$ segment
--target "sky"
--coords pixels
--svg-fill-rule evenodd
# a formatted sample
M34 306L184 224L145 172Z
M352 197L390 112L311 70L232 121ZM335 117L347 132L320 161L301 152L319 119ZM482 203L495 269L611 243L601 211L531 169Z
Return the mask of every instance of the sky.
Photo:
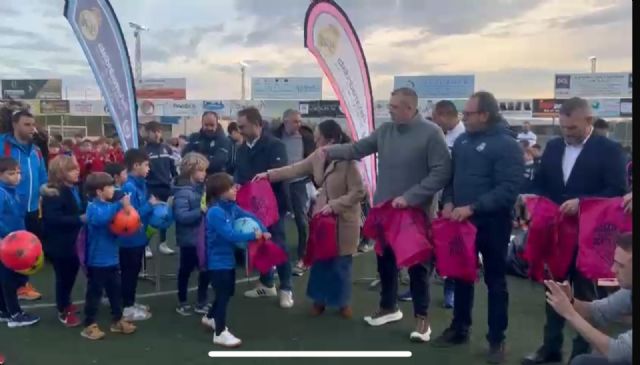
M349 16L360 38L368 62L375 99L387 99L392 88L394 75L423 75L476 74L476 88L493 92L498 98L523 98L552 97L554 73L590 72L589 56L597 56L599 72L630 71L632 66L632 1L626 0L337 0ZM192 99L240 99L241 87L239 61L247 62L247 90L251 90L249 77L323 76L312 55L303 47L303 23L308 0L110 0L122 25L134 22L150 27L142 39L143 77L183 77L187 79L187 98ZM61 78L68 98L98 99L100 95L92 74L80 47L63 15L64 0L2 0L0 7L0 79L25 78ZM132 59L134 40L129 27L123 29ZM323 86L323 99L336 99L326 79Z

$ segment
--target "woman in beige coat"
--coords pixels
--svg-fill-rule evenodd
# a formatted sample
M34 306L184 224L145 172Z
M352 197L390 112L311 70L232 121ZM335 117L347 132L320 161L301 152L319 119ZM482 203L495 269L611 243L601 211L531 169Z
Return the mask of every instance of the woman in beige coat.
M352 315L350 303L351 289L352 255L356 253L360 235L361 203L365 196L364 186L355 161L326 161L321 153L315 152L304 160L295 164L257 175L255 179L268 179L272 182L287 180L298 177L311 176L318 189L319 194L312 209L312 215L336 215L339 256L328 260L317 261L312 265L306 295L313 300L312 314L317 316L323 313L326 307L339 308L342 316L349 319ZM318 125L314 133L315 141L318 147L334 144L347 143L351 141L335 120L326 120Z

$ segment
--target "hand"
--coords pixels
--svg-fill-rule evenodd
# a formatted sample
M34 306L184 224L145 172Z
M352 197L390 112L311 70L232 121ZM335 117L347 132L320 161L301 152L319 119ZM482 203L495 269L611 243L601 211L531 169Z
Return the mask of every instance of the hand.
M122 205L126 208L131 207L130 196L130 194L125 194L121 200Z
M149 199L149 203L152 205L155 205L161 202L153 195L151 195Z
M86 214L81 214L79 218L82 223L87 223L87 219Z
M255 230L255 239L256 241L260 241L262 239L263 235L263 233L259 230Z
M546 301L559 315L566 319L576 313L575 309L571 303L571 299L570 288L566 282L561 284L548 280L544 282L545 286L550 290L546 292Z
M559 208L559 210L562 214L572 216L577 214L578 213L579 205L579 201L576 197L576 199L572 199L564 202Z
M625 213L630 214L632 214L632 193L627 193L623 198L623 206Z
M263 232L262 235L262 240L267 241L265 240L270 240L272 237L272 235L268 232Z
M326 205L315 214L317 215L329 215L333 214L333 210L329 204Z
M451 219L456 221L461 222L466 220L473 215L473 211L469 205L461 207L454 208L451 214Z
M396 198L392 201L392 207L402 209L408 207L408 204L405 198L401 196Z
M454 209L454 205L451 203L446 203L443 208L441 212L442 217L446 219L452 219L451 216L452 212Z
M269 176L268 172L263 172L265 173L261 173L254 175L256 176L252 179L252 183L253 182L261 180L269 180Z

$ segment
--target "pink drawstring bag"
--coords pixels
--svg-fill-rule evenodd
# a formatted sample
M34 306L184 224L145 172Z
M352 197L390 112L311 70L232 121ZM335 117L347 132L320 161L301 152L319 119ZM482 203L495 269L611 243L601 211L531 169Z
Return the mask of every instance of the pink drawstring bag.
M631 231L632 221L631 215L625 213L622 207L623 198L586 198L580 200L580 220L579 247L577 261L577 268L585 278L592 280L614 278L615 276L611 271L616 244L615 240L618 234Z
M197 231L196 250L198 260L198 264L200 271L206 271L207 269L206 241L206 236L205 219L203 218L199 226Z
M273 242L269 240L259 243L254 241L250 242L247 249L248 250L249 268L258 272L263 275L268 274L274 266L278 266L284 263L288 260L288 256L284 250Z
M365 220L362 231L363 237L370 239L375 240L375 244L374 248L377 255L382 257L384 248L387 244L387 240L384 232L389 228L387 226L388 222L392 216L393 209L390 200L377 206L371 208Z
M431 258L433 251L433 247L427 236L427 220L425 212L419 208L412 208L398 209L392 208L391 216L386 225L385 236L395 256L398 268L410 267L427 261Z
M303 260L304 264L308 266L319 260L326 260L336 258L339 254L339 246L337 234L337 219L335 215L315 215L311 220L309 226L309 238L307 244L307 248Z
M574 262L575 255L578 245L578 239L579 225L578 216L574 216L564 215L558 212L555 222L553 243L550 248L550 250L546 256L546 261L553 280L562 280L567 278L569 270Z
M533 196L525 199L524 203L531 218L528 228L527 239L522 257L529 264L529 277L535 281L542 282L545 278L545 261L552 250L556 239L555 229L558 213L558 205L546 198L541 196Z
M432 223L432 230L435 252L436 268L439 274L444 277L448 277L472 283L476 281L477 277L477 272L478 258L475 241L477 229L470 221L459 222L442 218L437 218Z
M77 236L75 244L76 252L77 256L79 260L80 266L85 275L87 274L87 261L86 263L87 257L87 230L86 226L82 226Z
M269 182L265 179L246 183L238 190L236 199L239 206L244 209L254 214L261 222L264 226L269 227L276 223L279 219L278 208L278 204L276 198Z

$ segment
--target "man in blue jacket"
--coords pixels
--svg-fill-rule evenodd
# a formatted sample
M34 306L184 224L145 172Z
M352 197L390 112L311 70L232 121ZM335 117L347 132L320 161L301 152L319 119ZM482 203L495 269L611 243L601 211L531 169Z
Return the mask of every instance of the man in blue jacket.
M256 108L250 107L238 112L238 127L244 137L245 141L237 150L237 164L235 174L235 183L242 185L251 181L257 174L265 172L270 169L280 168L287 165L287 156L284 144L269 134L263 133L262 117ZM283 216L286 214L287 204L284 183L273 183L272 188L277 199L280 219L275 224L268 228L273 237L273 241L287 251ZM292 272L291 265L287 259L287 262L277 267L278 274L280 281L280 307L290 309L293 305L293 299L291 281ZM256 288L243 294L247 297L253 298L264 297L274 297L278 295L274 284L273 273L266 275L261 275L260 282Z
M548 198L556 203L563 214L574 216L578 214L579 199L585 197L614 197L624 195L626 191L625 162L623 151L620 144L604 136L595 134L593 126L594 118L590 103L584 99L575 97L565 101L559 111L559 121L563 138L557 138L548 142L542 157L539 169L534 178L533 193ZM539 349L522 360L523 365L539 364L562 361L563 331L565 320L560 316L547 303L543 345ZM553 278L560 282L567 280L572 284L575 298L582 301L592 301L605 294L597 292L595 283L584 278L572 265L567 278ZM574 338L571 358L590 352L590 346L581 336Z
M443 193L443 217L459 221L471 220L477 229L476 246L483 258L484 278L488 290L489 306L488 320L489 330L487 337L489 344L488 362L494 364L504 363L505 350L504 343L508 320L508 296L506 280L506 259L511 230L511 214L523 180L524 164L522 152L516 140L509 134L505 132L499 112L498 104L494 96L487 92L481 91L474 94L465 104L463 115L466 132L455 141L452 152L453 170L453 179ZM455 291L454 314L451 325L436 341L436 345L445 346L459 345L468 341L472 314L474 283L455 281Z
M189 138L188 143L183 150L182 154L183 156L190 152L197 152L202 154L207 157L209 161L208 174L212 174L218 172L225 172L227 167L231 148L229 140L225 134L223 129L219 123L218 113L211 111L205 111L202 116L202 127L200 131L192 134Z
M36 123L32 114L24 109L13 112L11 118L13 133L0 135L0 145L3 150L3 157L11 157L19 163L22 177L16 189L17 196L21 204L20 208L25 212L25 223L26 229L40 237L41 233L39 216L40 186L47 182L46 164L41 151L34 143L34 136L36 132ZM25 276L25 281L18 290L18 297L23 300L36 300L41 298L41 294L30 285Z

